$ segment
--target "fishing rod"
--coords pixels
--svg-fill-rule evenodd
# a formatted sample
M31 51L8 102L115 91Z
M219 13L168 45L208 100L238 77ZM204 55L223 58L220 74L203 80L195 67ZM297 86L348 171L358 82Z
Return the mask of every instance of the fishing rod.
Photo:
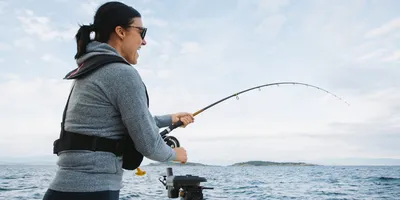
M278 85L276 86L283 85L301 85L314 88L325 92L333 96L349 105L351 105L349 103L338 96L332 93L327 90L320 87L305 83L297 82L277 82L273 83L265 84L249 88L233 94L215 102L193 113L193 117L216 105L220 103L233 97L235 97L239 99L238 95L252 90L257 89L261 90L262 87L268 87ZM179 142L176 137L166 135L178 127L183 126L183 122L179 120L178 122L172 125L171 125L165 129L160 133L165 142L170 146L174 148L174 147L178 147L180 146Z
M239 99L238 95L252 90L257 89L261 90L262 87L266 87L284 85L301 85L314 88L325 92L333 96L349 105L351 105L350 104L338 96L332 93L327 90L320 87L305 83L297 82L276 82L274 83L264 84L240 91L215 102L193 113L193 117L216 105L220 103L233 97L235 97ZM183 125L183 122L179 120L178 122L172 125L171 125L165 129L160 133L163 139L166 143L166 144L172 148L179 147L180 147L180 144L177 138L173 136L167 136L170 132L179 127ZM139 175L143 175L147 172L141 170L140 168L137 168L138 172L135 174Z

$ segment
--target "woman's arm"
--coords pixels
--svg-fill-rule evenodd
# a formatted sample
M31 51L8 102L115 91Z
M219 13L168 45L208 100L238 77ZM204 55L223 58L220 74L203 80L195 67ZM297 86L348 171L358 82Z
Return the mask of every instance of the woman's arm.
M176 159L176 152L166 144L159 133L159 125L164 125L169 123L165 116L158 118L158 124L154 117L151 114L147 106L147 100L144 85L140 76L134 68L128 65L123 64L119 64L118 67L114 67L113 73L106 78L110 79L107 83L108 93L113 104L120 112L122 120L135 144L136 149L146 157L153 160L163 162L168 161L172 161Z
M171 114L167 114L165 115L158 115L154 116L154 120L155 120L157 126L160 128L166 127L172 125L172 116Z

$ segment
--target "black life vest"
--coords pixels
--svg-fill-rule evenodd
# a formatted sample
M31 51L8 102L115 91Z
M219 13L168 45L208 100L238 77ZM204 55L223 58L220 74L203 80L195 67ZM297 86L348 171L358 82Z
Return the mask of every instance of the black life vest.
M113 153L117 156L123 156L123 163L122 168L128 170L133 170L140 166L140 165L143 160L143 155L137 151L133 142L128 132L124 134L123 138L118 140L95 136L91 136L67 131L64 128L66 113L69 101L73 88L72 88L70 93L63 113L63 117L61 127L60 137L54 141L53 148L53 153L58 155L61 151L68 150L81 150L100 151L104 151ZM64 78L68 80L73 79L78 79L86 76L107 64L120 62L120 63L130 64L120 57L113 55L97 55L90 58L78 67L67 74ZM149 106L149 98L146 89L147 106Z

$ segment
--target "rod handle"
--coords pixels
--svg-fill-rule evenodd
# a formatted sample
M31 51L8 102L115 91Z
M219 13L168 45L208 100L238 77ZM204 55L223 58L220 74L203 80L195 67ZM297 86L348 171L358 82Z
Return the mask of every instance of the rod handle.
M163 136L164 136L176 128L177 128L183 125L183 122L179 120L178 122L172 125L171 125L165 129L160 133L162 137Z

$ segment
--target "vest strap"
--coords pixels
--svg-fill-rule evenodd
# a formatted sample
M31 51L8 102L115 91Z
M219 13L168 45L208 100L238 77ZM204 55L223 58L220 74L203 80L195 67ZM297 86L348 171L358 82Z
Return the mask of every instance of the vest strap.
M69 150L81 150L98 151L109 152L113 153L117 156L122 156L123 152L123 139L119 140L106 138L102 137L86 135L67 131L64 131L62 137L54 142L54 146L53 153L58 155L60 151Z

